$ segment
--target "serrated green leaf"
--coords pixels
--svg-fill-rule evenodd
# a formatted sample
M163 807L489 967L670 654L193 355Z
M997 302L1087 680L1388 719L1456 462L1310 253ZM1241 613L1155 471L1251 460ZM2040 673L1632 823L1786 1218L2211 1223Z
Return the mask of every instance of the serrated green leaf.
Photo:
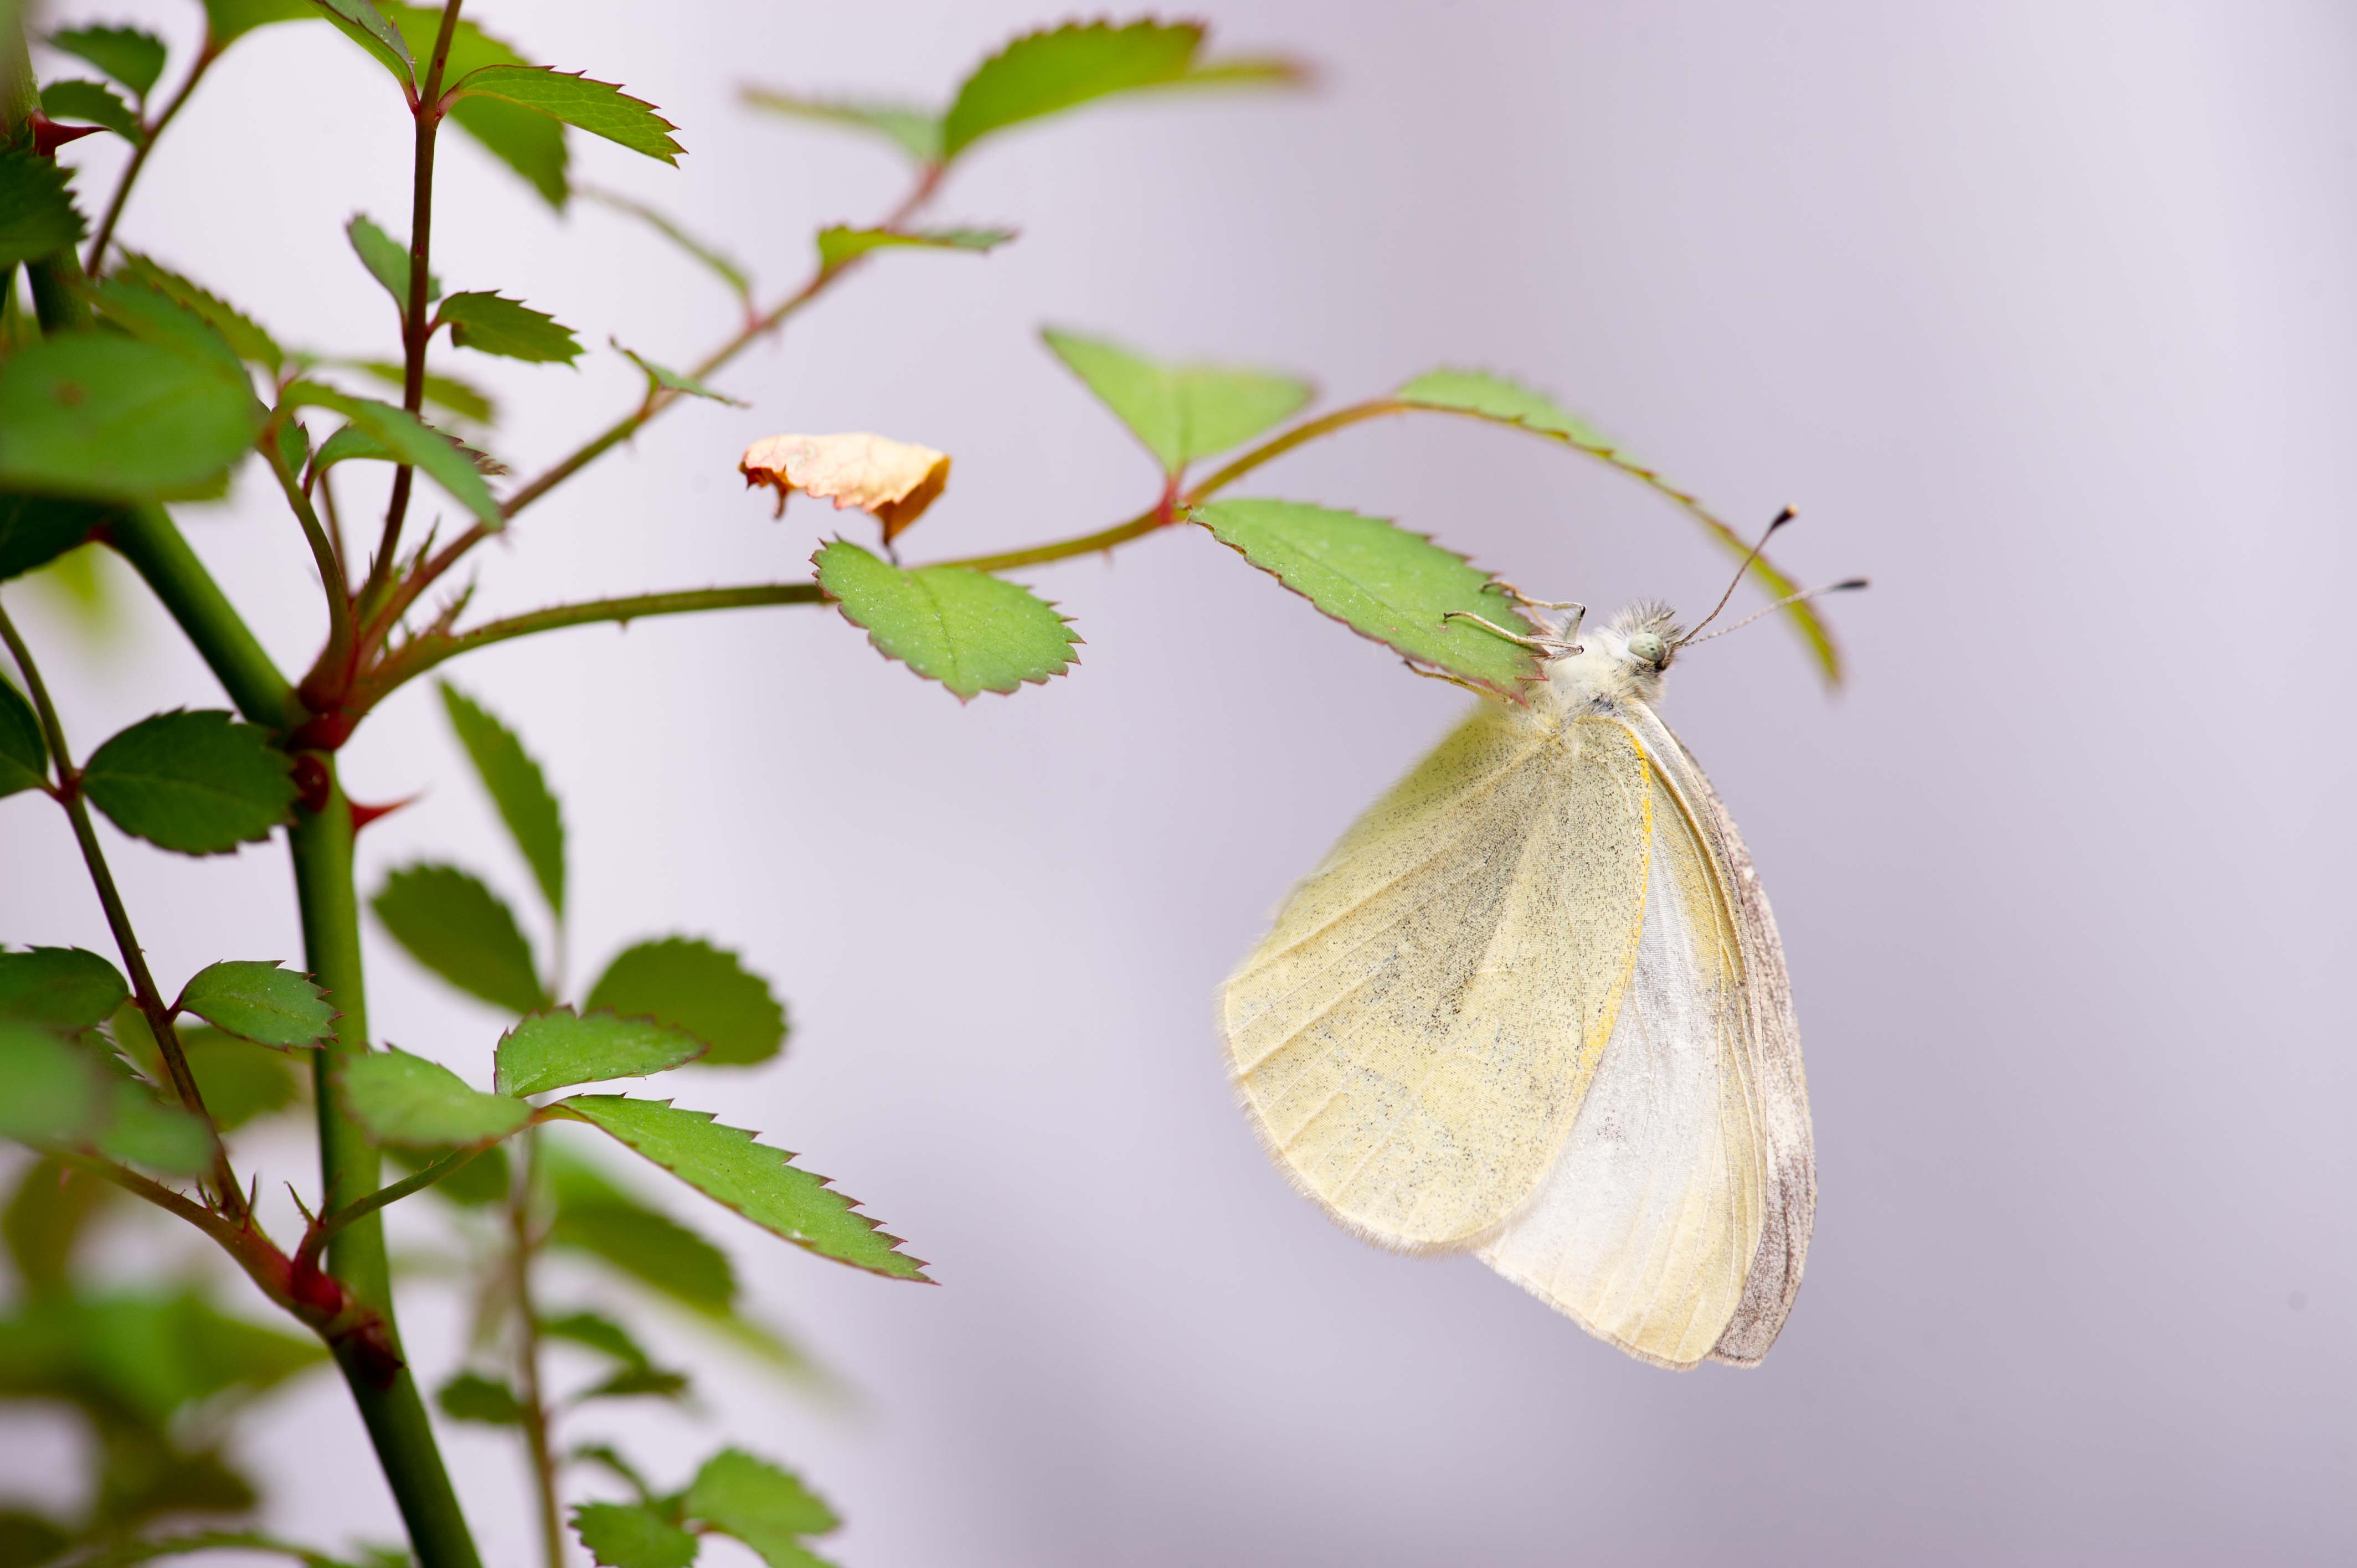
M689 1388L690 1379L682 1372L649 1367L623 1369L573 1397L575 1403L594 1400L643 1397L676 1398L684 1394Z
M398 459L423 471L494 532L504 526L498 504L465 446L400 408L372 400L353 397L315 382L295 381L283 390L280 407L320 406L336 411L393 453Z
M53 48L86 61L138 96L145 97L159 79L167 59L167 46L157 37L137 28L96 26L61 30L51 35L47 41Z
M776 90L748 87L741 91L741 101L748 105L789 117L852 129L882 138L920 166L941 160L942 125L940 115L910 105L863 102L813 97Z
M70 170L27 152L0 150L0 270L78 245L86 231L70 193Z
M301 1095L287 1055L211 1027L198 1026L177 1028L182 1050L210 1114L223 1133L294 1103ZM135 1004L126 1002L117 1009L107 1027L116 1045L155 1084L170 1081L160 1050Z
M208 362L147 341L110 333L65 334L20 347L0 362L0 483L86 496L178 499L217 492L231 464L246 455L261 430L266 413L242 378L228 379Z
M90 1058L45 1028L9 1019L0 1019L0 1138L75 1143L101 1112L106 1087Z
M914 248L985 252L1017 237L1015 231L996 228L958 229L908 231L886 229L835 226L820 231L816 242L821 270L831 271L861 255L887 248Z
M1233 367L1159 364L1113 343L1049 328L1042 331L1043 340L1145 444L1168 474L1175 474L1191 461L1232 448L1290 416L1308 401L1313 390L1305 381L1272 372Z
M531 1119L532 1108L518 1099L474 1090L456 1074L437 1063L394 1049L342 1058L337 1068L344 1101L353 1117L373 1142L414 1147L428 1145L461 1148L495 1143L522 1128Z
M1269 59L1199 62L1196 57L1204 35L1200 25L1143 19L1120 27L1105 21L1070 24L1018 38L981 65L963 84L942 124L942 158L950 160L992 132L1125 91L1180 86L1265 85L1299 81L1303 73L1289 62Z
M1006 693L1066 672L1073 663L1072 648L1080 640L1050 605L1018 585L954 565L905 569L890 565L860 547L838 539L826 544L813 557L821 585L852 623L867 630L874 647L927 678L939 681L963 702L985 690Z
M446 682L438 683L447 715L508 830L533 871L551 910L562 916L565 898L565 839L560 806L547 785L541 767L523 748L519 737L503 723Z
M187 983L178 1005L231 1035L262 1045L283 1048L308 1047L331 1037L338 1013L306 975L281 968L274 961L223 961L201 970Z
M522 1403L506 1383L472 1372L464 1372L451 1378L436 1391L436 1402L445 1414L456 1420L495 1425L522 1425L527 1416Z
M1474 614L1523 636L1534 631L1488 575L1455 554L1383 519L1292 501L1249 499L1215 502L1194 509L1191 519L1331 617L1415 660L1516 700L1526 683L1539 678L1539 661L1532 650L1464 621L1447 618L1452 610Z
M750 308L752 280L745 268L721 251L687 231L659 209L629 197L605 189L585 186L577 188L578 195L640 220L716 274Z
M696 1559L696 1539L649 1507L634 1504L592 1503L576 1506L570 1519L574 1529L597 1563L606 1568L685 1568Z
M1394 394L1400 401L1425 408L1464 414L1520 428L1563 443L1611 465L1672 500L1702 525L1722 547L1739 558L1751 556L1749 571L1773 600L1799 592L1800 585L1763 555L1752 556L1752 542L1716 516L1694 495L1675 486L1595 427L1541 393L1490 372L1441 369L1413 378ZM1843 660L1829 628L1814 604L1803 600L1783 610L1805 640L1828 683L1838 685L1843 678Z
M269 732L217 711L174 711L145 719L103 742L82 768L83 793L124 832L167 849L192 854L232 854L241 843L260 842L290 816L296 795L289 757L273 744Z
M530 948L506 905L472 875L447 865L416 864L393 872L371 905L387 930L412 958L462 991L519 1015L548 1006Z
M31 493L0 490L0 582L38 568L87 542L100 526L116 514L111 505L73 499Z
M648 360L616 341L609 340L614 348L634 362L648 378L652 387L673 391L737 407L750 406L742 401L719 392L691 377Z
M554 317L495 293L477 291L452 295L441 302L437 319L450 326L454 345L480 352L533 362L570 363L583 351L571 328L560 325Z
M124 255L112 276L157 292L197 316L217 330L241 359L265 366L274 376L283 366L285 355L271 335L246 315L188 278L164 267L147 256L135 253Z
M882 1231L823 1178L791 1165L792 1154L759 1144L751 1133L716 1123L710 1114L679 1109L668 1102L597 1095L568 1097L558 1107L590 1123L712 1197L781 1237L824 1256L889 1277L925 1281L921 1262L899 1251L899 1240Z
M788 1015L765 980L746 969L737 954L692 938L672 937L636 944L617 955L592 987L584 1006L590 1010L609 1010L624 1017L643 1017L681 1030L710 1047L704 1065L753 1065L777 1056L789 1033Z
M356 213L347 223L346 231L351 248L373 278L383 287L405 320L407 315L411 262L408 247L364 215ZM426 296L429 302L441 298L441 281L429 272Z
M205 1122L179 1106L160 1103L145 1085L119 1079L110 1087L110 1112L91 1139L99 1151L122 1163L142 1165L174 1175L191 1176L205 1172L211 1164L213 1140Z
M36 711L10 682L0 678L0 798L27 789L46 788L48 781L48 750Z
M460 98L452 108L451 119L478 143L524 178L552 206L562 211L566 200L568 155L562 124L542 113L490 98ZM454 83L480 68L495 65L524 66L530 63L508 44L483 32L476 23L462 17L454 30L445 69L444 82ZM443 14L438 7L387 4L379 7L408 41L414 57L430 58Z
M310 0L202 0L208 21L208 33L213 45L221 48L256 27L280 22L317 18L321 14Z
M472 71L458 82L456 91L461 100L473 97L510 103L536 112L673 166L683 150L668 134L674 127L655 112L654 105L624 93L619 86L543 67L491 64Z
M595 1350L626 1368L639 1370L651 1366L651 1358L622 1326L601 1315L592 1312L581 1311L544 1319L538 1326L542 1337L563 1339Z
M366 460L399 463L402 456L368 431L356 424L345 424L333 432L310 460L316 471L323 471L345 461ZM480 475L491 477L508 473L507 466L446 432L436 432Z
M404 88L414 91L416 85L415 63L407 42L369 0L316 0L329 21L388 70Z
M485 424L496 424L498 408L493 399L480 389L458 378L429 371L424 379L425 400L461 418ZM393 361L354 360L345 362L396 388L405 387L405 367Z
M801 1550L798 1537L827 1534L840 1527L841 1519L794 1474L743 1451L728 1447L713 1455L701 1468L686 1493L685 1513L747 1544L775 1568Z
M562 1007L525 1017L499 1042L495 1057L495 1088L501 1093L525 1097L555 1089L628 1077L641 1077L675 1068L705 1054L705 1046L684 1032L642 1018L625 1018L601 1010L581 1015Z
M502 1145L494 1145L481 1151L476 1157L442 1176L428 1188L436 1195L463 1207L483 1207L509 1199L512 1175ZM416 1174L457 1151L448 1147L425 1146L414 1149L396 1147L385 1150L387 1157L406 1173Z
M136 145L146 138L138 115L109 86L93 81L70 79L44 85L40 93L42 112L52 120L80 121L100 125Z
M89 289L88 299L97 316L111 326L136 338L167 349L214 371L229 384L251 391L244 362L224 336L202 317L159 291L119 275L107 279Z
M0 950L0 1015L71 1035L92 1027L112 1016L130 994L129 986L117 968L102 956L81 948L34 948L20 951Z

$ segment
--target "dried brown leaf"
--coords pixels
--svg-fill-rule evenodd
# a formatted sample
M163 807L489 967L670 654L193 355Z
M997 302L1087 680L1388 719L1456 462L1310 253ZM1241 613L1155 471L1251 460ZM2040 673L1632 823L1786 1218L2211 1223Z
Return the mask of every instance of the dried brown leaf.
M782 435L763 439L748 448L739 464L748 486L773 485L779 489L780 509L787 494L797 489L815 498L834 499L837 510L855 506L879 519L887 545L915 521L946 487L952 458L940 451L866 432L819 435Z

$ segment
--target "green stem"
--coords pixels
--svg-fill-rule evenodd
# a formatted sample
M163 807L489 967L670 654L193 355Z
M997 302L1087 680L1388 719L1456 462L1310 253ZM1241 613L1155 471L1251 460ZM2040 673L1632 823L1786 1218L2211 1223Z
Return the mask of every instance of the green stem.
M318 758L328 768L327 799L319 811L299 809L289 836L308 967L340 1015L332 1044L316 1053L315 1089L322 1174L322 1210L330 1214L353 1205L378 1190L380 1158L342 1106L334 1064L370 1049L353 860L351 811L327 757ZM361 1345L349 1338L333 1347L424 1568L479 1568L479 1563L411 1371L403 1364L388 1378ZM352 1294L379 1316L397 1353L398 1348L381 1212L367 1211L342 1228L328 1249L332 1273Z
M302 530L315 558L328 609L330 634L320 662L341 668L349 664L354 632L353 610L343 563L294 472L287 466L278 446L275 427L266 430L260 447Z
M323 1216L304 1240L298 1262L315 1262L320 1251L350 1224L443 1180L477 1158L487 1146L462 1149L427 1165L398 1182L379 1188L343 1208Z
M134 567L196 648L242 715L251 723L282 730L298 724L307 716L293 690L161 506L140 505L124 508L105 524L104 539Z
M191 71L152 125L145 127L142 140L136 145L114 190L88 252L86 268L93 274L99 271L128 197L157 140L181 109L221 51L209 33Z
M111 931L132 981L135 998L157 1046L178 1099L204 1124L210 1145L218 1208L231 1220L242 1226L248 1212L246 1199L177 1036L172 1007L163 1002L99 843L60 720L31 653L5 611L0 611L0 638L17 664L46 736L59 780L54 795L67 814Z

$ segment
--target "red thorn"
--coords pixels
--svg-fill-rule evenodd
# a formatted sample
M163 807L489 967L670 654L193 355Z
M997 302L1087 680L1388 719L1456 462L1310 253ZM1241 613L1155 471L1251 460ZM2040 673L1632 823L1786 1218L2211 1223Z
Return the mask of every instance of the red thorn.
M375 822L399 811L422 798L422 792L381 805L369 805L355 801L350 807L353 831L357 832Z
M30 118L37 156L50 159L59 146L99 132L103 126L70 126L59 124L37 112Z

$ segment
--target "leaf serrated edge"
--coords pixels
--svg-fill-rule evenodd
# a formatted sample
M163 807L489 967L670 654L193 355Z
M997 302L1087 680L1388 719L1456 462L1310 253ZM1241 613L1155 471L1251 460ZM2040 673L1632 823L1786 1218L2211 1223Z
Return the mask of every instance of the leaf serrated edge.
M901 663L920 678L935 681L963 705L984 692L1005 696L1014 695L1025 683L1045 686L1082 663L1076 653L1065 658L1061 668L1037 677L1021 677L1012 686L982 685L975 693L960 693L940 676L928 674L877 643L875 629L856 618L847 605L820 585L823 602L834 604L846 621L866 633L871 647L888 660ZM1026 585L1015 584L1054 614L1060 627L1071 628L1075 618L1060 615L1059 602L1048 599ZM818 558L831 542L841 542L871 554L855 542L838 534L834 540L823 543L811 558L815 582L818 575ZM888 559L880 559L880 564L910 577L924 567L900 567ZM1067 650L1085 645L1085 639L1075 632L1065 632ZM995 574L976 572L977 575L995 578ZM835 510L844 510L840 500Z
M1183 510L1181 519L1202 528L1219 543L1239 554L1252 566L1311 605L1316 611L1363 639L1388 650L1415 666L1446 669L1430 660L1406 652L1387 639L1357 626L1344 617L1334 613L1276 571L1255 563L1242 547L1221 538L1216 531L1195 515L1201 507L1222 503L1208 501ZM1353 511L1350 514L1380 521L1422 542L1471 569L1483 572L1486 581L1478 592L1495 592L1512 614L1520 615L1511 600L1498 589L1501 579L1481 568L1474 567L1471 557L1438 544L1433 537L1402 526L1396 520ZM1507 692L1488 679L1452 670L1448 671L1517 706L1527 706L1527 699L1522 691ZM1534 673L1522 683L1526 687L1548 682L1544 660L1531 657ZM1239 499L1273 499L1278 498L1233 498ZM1350 510L1331 508L1324 510Z
M640 1103L655 1104L702 1119L710 1127L742 1137L751 1146L778 1156L779 1169L791 1168L845 1201L844 1215L864 1226L873 1237L888 1244L885 1250L909 1264L913 1273L899 1274L821 1251L802 1238L790 1236L754 1218L738 1205L690 1182L695 1190L771 1234L832 1261L887 1278L938 1285L939 1282L923 1273L929 1262L903 1251L904 1240L883 1230L881 1222L861 1212L865 1204L836 1188L834 1178L792 1164L800 1153L761 1143L759 1132L717 1122L717 1113L677 1107L673 1100L647 1100ZM569 1109L569 1101L560 1101L545 1108L546 1112L595 1127L640 1157L685 1181L675 1167L617 1136L587 1116Z

